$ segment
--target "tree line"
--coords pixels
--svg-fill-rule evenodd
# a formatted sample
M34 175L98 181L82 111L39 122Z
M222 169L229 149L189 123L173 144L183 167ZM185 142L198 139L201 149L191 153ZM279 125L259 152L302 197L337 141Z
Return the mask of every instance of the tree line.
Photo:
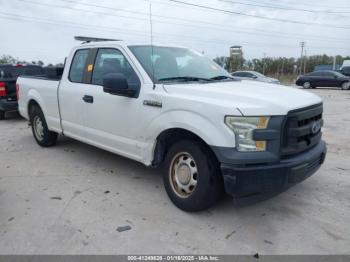
M337 55L337 57L325 55L316 55L304 57L301 62L301 58L288 57L274 57L256 58L247 60L245 59L241 59L241 65L236 68L231 68L231 60L229 60L233 58L223 56L214 58L214 61L224 68L230 72L238 70L252 70L260 72L272 76L295 75L299 74L301 68L301 73L308 73L314 71L315 66L322 65L333 65L335 57L336 64L341 65L344 60L350 60L350 56L345 56Z
M28 61L21 60L10 55L2 55L0 58L0 64L8 64L25 63L33 64L37 65L44 66L44 62L42 61L41 60L28 62ZM52 64L48 64L48 66L53 66Z

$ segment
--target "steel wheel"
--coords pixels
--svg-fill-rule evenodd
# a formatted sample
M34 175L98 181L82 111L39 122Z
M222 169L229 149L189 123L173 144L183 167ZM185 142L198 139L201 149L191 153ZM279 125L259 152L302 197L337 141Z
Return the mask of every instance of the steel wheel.
M193 157L189 154L185 152L181 152L174 156L170 166L169 173L169 178L171 186L173 190L179 197L184 198L191 196L195 189L197 185L198 171L196 163Z
M39 116L35 116L33 120L33 127L36 138L41 141L44 139L44 127L42 122Z
M303 88L308 89L312 86L311 85L310 82L306 82L303 84Z

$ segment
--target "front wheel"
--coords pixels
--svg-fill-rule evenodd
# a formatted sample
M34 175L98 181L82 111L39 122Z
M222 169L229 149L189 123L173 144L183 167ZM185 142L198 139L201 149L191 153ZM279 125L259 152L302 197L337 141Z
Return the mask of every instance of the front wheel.
M1 110L0 111L0 120L4 120L5 118L5 111Z
M311 88L311 83L309 82L305 82L303 85L304 90L305 89L307 89Z
M179 208L186 211L200 211L208 208L218 201L222 195L223 191L223 185L222 178L218 163L212 153L208 151L206 147L202 143L185 140L174 144L167 153L164 163L164 184L168 195L172 202Z
M350 88L350 82L346 82L342 83L341 87L343 91L344 90L349 90Z
M43 113L41 109L37 106L33 106L31 110L30 119L33 135L36 141L39 145L43 147L47 147L55 145L57 140L57 133L53 132L49 130Z

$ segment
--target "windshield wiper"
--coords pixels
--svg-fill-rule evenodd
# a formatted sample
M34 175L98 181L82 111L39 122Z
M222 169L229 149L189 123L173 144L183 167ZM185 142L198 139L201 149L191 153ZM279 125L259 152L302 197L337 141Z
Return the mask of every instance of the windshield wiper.
M213 79L202 78L200 77L184 76L181 76L177 77L171 77L158 79L158 81L170 81L174 80L187 81L213 81Z
M221 75L218 76L210 78L212 80L220 80L229 79L234 80L234 78L229 76Z

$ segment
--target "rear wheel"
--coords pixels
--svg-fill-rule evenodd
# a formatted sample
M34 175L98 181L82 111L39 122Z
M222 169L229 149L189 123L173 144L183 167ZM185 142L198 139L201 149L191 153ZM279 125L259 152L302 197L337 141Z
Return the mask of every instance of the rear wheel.
M0 120L4 120L5 118L5 111L1 110L0 111Z
M350 82L346 82L342 83L341 87L343 91L344 90L349 90L350 88Z
M219 169L219 166L215 158L206 148L202 143L185 140L173 145L168 152L164 164L164 182L165 188L169 197L176 206L181 209L187 211L199 211L208 208L218 201L222 195L223 191L223 185L221 173Z
M303 85L304 90L305 89L307 89L311 88L311 83L309 82L305 82Z
M43 147L47 147L52 146L56 144L57 138L57 133L53 132L48 129L46 121L42 111L38 106L33 106L31 109L30 120L32 128L33 135L38 144Z

